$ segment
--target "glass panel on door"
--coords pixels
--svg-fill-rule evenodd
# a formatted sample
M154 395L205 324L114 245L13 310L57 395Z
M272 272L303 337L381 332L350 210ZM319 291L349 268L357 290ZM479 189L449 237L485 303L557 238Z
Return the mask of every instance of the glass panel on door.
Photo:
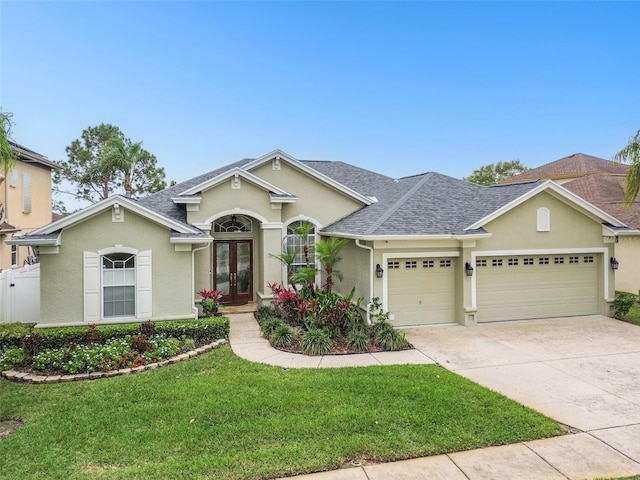
M236 289L236 294L250 294L251 276L251 244L247 242L239 242L237 245L237 266Z
M230 295L230 243L218 243L216 246L216 289L224 295Z

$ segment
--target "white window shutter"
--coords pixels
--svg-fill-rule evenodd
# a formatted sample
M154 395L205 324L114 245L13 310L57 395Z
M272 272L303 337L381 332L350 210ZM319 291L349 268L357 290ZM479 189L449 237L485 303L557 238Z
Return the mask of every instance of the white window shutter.
M83 281L84 285L84 321L92 323L99 321L101 316L100 293L100 276L101 272L100 265L100 257L97 253L84 251L83 254L84 277Z
M137 318L152 318L152 250L144 251L138 253L136 258L137 262L136 267L136 271L137 277L136 281L137 287Z
M32 209L32 181L31 174L27 173L22 173L22 213L30 213Z
M18 186L18 174L16 170L12 169L9 173L9 186L15 188Z

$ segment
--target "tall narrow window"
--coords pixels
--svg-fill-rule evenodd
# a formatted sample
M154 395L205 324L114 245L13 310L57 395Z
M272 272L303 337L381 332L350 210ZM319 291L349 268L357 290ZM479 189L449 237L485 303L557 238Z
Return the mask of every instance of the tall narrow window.
M315 226L312 226L309 233L306 237L306 240L300 233L300 227L310 223L306 221L295 221L288 225L287 232L284 243L285 250L289 253L295 253L295 258L292 266L295 271L302 267L306 267L305 245L307 246L309 262L313 264L314 254L314 249L316 238L316 230Z
M122 317L135 316L136 280L135 259L135 255L116 253L102 256L103 314L104 318L115 317Z
M19 261L18 254L18 246L16 245L11 245L11 265L13 266L17 266Z

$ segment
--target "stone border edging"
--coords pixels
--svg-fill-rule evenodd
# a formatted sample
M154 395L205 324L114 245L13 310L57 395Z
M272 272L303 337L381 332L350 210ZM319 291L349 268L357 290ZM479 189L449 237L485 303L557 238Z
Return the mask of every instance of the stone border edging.
M226 339L221 339L214 342L159 362L148 364L133 368L129 368L114 370L107 372L99 372L85 373L70 375L54 375L44 376L12 370L0 372L0 375L4 378L11 381L37 384L48 384L87 380L125 375L136 374L147 370L151 370L171 364L177 363L213 349L228 342Z

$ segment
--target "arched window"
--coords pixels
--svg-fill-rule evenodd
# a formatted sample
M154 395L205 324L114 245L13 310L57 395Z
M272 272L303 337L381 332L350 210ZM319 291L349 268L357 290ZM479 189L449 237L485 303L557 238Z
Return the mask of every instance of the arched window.
M115 317L126 317L135 316L136 312L136 282L135 255L124 253L115 253L102 256L102 277L103 299L103 314L104 318Z
M312 265L314 262L314 257L316 237L316 226L307 221L301 220L290 223L287 227L287 234L284 240L284 248L287 253L296 253L293 265L294 273L298 268L307 266L307 257ZM306 238L303 233L305 230L304 226L308 226ZM305 244L307 247L307 256L305 254Z
M236 233L240 232L245 233L252 233L252 223L250 219L242 215L230 215L228 216L222 217L214 222L214 233Z

